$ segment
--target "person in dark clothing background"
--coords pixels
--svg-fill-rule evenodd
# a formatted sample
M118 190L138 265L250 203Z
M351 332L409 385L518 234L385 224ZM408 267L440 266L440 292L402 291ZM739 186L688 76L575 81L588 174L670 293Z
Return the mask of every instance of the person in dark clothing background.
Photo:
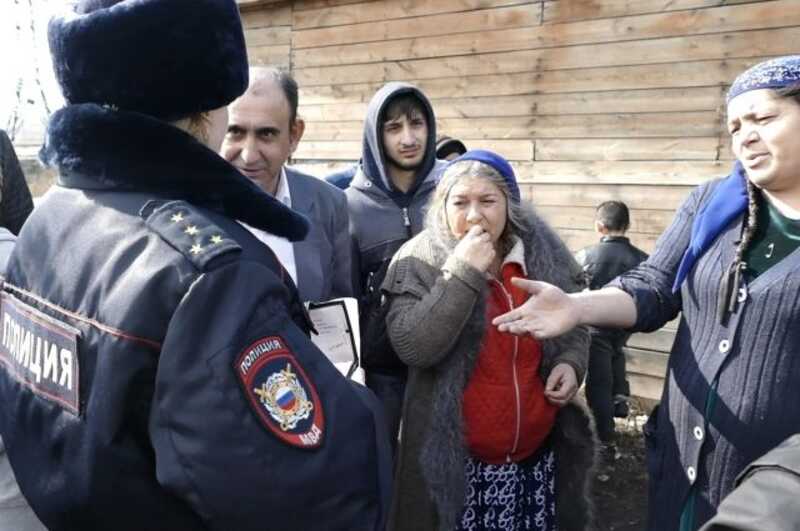
M0 225L16 235L20 230L33 209L32 197L13 146L5 130L0 130Z
M467 152L467 149L463 142L459 140L446 135L442 135L437 139L436 146L436 156L438 159L451 161L463 154Z
M338 171L325 177L325 181L334 186L342 190L346 190L349 186L359 167L360 161L340 171Z
M630 334L618 329L591 328L591 342L589 366L586 382L587 400L597 422L598 435L611 456L615 456L614 441L614 416L626 417L628 413L627 399L631 395L626 377L624 346ZM595 229L601 236L600 242L577 252L576 259L584 271L589 289L594 290L599 289L619 275L635 267L648 258L647 254L631 244L625 235L630 225L630 217L627 205L620 201L605 201L596 208Z

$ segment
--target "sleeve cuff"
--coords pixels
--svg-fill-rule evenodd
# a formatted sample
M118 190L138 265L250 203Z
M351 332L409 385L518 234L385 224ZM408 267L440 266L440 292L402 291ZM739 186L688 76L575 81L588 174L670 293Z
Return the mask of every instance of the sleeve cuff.
M451 276L455 276L477 292L480 292L486 284L486 278L484 274L462 259L454 255L450 255L442 266L442 270L447 277L448 272Z
M585 377L585 367L581 366L572 360L568 359L562 359L560 360L556 360L556 365L563 363L568 365L572 367L575 372L577 378L578 386L582 385Z

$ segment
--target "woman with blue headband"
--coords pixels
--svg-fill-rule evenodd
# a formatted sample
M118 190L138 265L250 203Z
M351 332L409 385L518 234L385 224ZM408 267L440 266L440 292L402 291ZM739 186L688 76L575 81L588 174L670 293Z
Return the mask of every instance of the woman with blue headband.
M651 259L598 291L569 295L546 283L516 281L533 295L526 305L494 320L500 330L542 338L555 337L579 324L622 327L634 331L654 331L682 313L669 364L660 408L654 411L645 428L650 479L649 531L695 530L711 518L745 466L800 429L800 325L800 149L800 56L787 56L758 64L737 77L727 97L727 124L737 160L729 177L700 185L681 207L669 229L660 237Z
M588 484L594 456L594 439L586 409L571 401L586 370L588 355L588 333L578 328L557 339L544 341L500 333L490 324L492 318L524 302L528 294L512 286L509 279L516 276L546 280L567 291L576 291L579 270L567 248L544 222L522 204L513 170L505 159L487 150L470 150L448 165L429 205L425 230L403 246L394 257L382 287L388 299L387 331L398 355L410 368L403 412L401 438L389 528L393 531L483 530L582 531L592 522Z

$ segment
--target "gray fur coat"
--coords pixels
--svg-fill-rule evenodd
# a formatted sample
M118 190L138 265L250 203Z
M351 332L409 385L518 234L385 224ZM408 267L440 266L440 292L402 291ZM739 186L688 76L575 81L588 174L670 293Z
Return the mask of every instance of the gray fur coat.
M427 229L404 245L395 256L382 286L390 306L387 316L388 333L398 355L410 368L404 407L401 440L388 530L394 531L449 531L453 529L462 509L465 497L465 459L467 455L463 434L462 395L477 356L485 329L484 302L488 285L484 275L452 254L456 241L434 222ZM591 528L593 509L589 488L595 457L596 440L591 418L584 406L574 401L559 411L550 441L555 451L558 465L556 478L558 523L560 531L583 531ZM570 292L578 290L580 271L566 247L555 233L529 208L523 218L522 239L529 278L546 281ZM544 380L557 363L567 363L574 367L580 381L584 377L588 356L589 336L585 329L579 328L558 338L543 341L543 357L540 375Z

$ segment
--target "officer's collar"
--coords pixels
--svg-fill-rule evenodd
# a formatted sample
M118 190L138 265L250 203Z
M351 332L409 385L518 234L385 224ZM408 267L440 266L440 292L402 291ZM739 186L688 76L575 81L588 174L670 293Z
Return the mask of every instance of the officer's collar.
M93 104L69 105L54 113L48 126L46 141L39 156L46 165L58 167L60 185L71 188L128 190L167 196L188 201L217 211L255 227L294 241L303 239L308 232L308 222L305 217L275 200L218 155L180 129L146 115L110 109Z

